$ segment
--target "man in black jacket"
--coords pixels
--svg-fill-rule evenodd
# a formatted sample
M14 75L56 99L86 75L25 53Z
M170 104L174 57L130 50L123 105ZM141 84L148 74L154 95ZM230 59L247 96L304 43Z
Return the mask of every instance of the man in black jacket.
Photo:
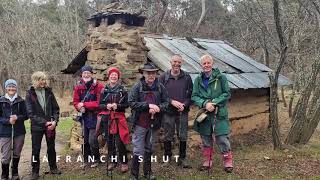
M47 145L47 152L50 170L51 174L61 174L61 171L57 167L56 162L55 139L55 129L59 120L59 107L51 88L48 87L48 80L47 75L43 72L37 71L31 76L33 85L30 88L26 93L26 106L29 117L31 121L31 127L32 149L32 179L34 180L39 178L40 158L41 142L44 134L46 139Z
M169 100L169 105L163 116L162 124L164 131L164 151L165 149L164 155L166 158L165 166L169 166L172 155L172 143L176 129L179 140L179 158L178 165L184 168L188 168L189 166L186 161L186 150L188 123L188 117L189 107L191 104L191 97L193 85L190 75L182 70L181 67L183 60L180 55L176 54L177 55L173 55L170 61L171 65L171 69L161 75L160 78L161 83L164 85L168 92Z
M134 115L133 120L134 132L132 142L134 147L133 150L133 157L131 165L131 179L133 180L138 179L139 171L139 161L143 158L143 167L144 175L148 180L156 178L152 175L151 166L151 156L154 151L154 145L156 138L156 131L160 128L161 124L161 113L164 112L168 105L167 93L164 87L158 80L156 77L158 69L152 64L147 63L143 67L139 69L143 76L140 81L135 84L132 88L129 95L128 101Z

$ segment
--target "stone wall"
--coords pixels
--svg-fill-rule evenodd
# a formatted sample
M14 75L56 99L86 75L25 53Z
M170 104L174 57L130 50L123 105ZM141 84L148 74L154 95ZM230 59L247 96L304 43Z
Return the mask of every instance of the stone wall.
M104 21L101 22L100 26L94 27L91 25L88 31L87 36L86 42L88 54L86 64L93 66L94 70L95 77L99 80L106 81L106 71L110 66L117 67L121 70L123 83L128 87L131 87L138 77L138 68L147 61L147 55L148 49L145 45L145 42L142 35L145 31L144 27L127 26L122 19L117 19L113 25L109 25Z

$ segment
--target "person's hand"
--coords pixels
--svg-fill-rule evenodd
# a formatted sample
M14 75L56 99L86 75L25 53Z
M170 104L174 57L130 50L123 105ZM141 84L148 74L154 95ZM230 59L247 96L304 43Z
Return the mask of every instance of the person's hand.
M213 104L214 103L209 102L207 104L206 102L205 108L207 111L212 112L214 111L215 107Z
M184 105L182 106L178 109L179 112L183 112L184 110Z
M179 110L183 108L184 110L184 104L178 101L174 100L173 101L172 99L171 104Z
M48 126L49 131L50 130L54 130L56 126L56 122L54 120L53 122L49 122L52 124Z
M17 117L16 115L11 115L9 120L10 124L14 125L16 123Z
M79 110L80 109L84 106L84 105L85 104L81 102L80 103L79 102L77 106Z
M115 110L117 109L117 104L116 103L112 103L112 107L114 111Z
M112 110L113 106L113 105L109 103L108 105L107 103L107 108L108 110Z
M53 123L49 121L45 123L47 124L46 125L47 127L51 125Z
M151 114L155 114L156 113L155 109L149 109L149 113Z
M149 109L153 109L156 113L160 112L160 109L157 105L153 104L149 104Z
M85 113L85 108L83 106L80 110L81 113Z

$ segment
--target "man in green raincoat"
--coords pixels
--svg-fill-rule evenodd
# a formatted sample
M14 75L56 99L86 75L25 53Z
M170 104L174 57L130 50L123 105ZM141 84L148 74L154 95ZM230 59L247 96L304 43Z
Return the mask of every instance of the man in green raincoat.
M199 169L203 170L208 169L212 167L212 158L214 151L213 147L213 143L216 142L222 154L224 165L224 170L227 172L232 172L233 166L232 159L232 155L230 143L229 139L230 129L230 123L228 117L227 102L230 97L230 88L229 88L226 76L221 73L217 68L213 68L214 60L210 55L205 55L201 57L201 64L203 71L198 75L194 81L192 97L191 98L195 105L200 108L205 109L207 116L203 121L194 121L194 130L200 134L202 140L203 146L203 155L204 161L202 167Z

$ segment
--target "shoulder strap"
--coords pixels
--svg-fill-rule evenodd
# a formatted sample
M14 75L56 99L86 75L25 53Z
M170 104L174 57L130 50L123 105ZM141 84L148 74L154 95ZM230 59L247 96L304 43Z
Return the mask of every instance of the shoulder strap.
M166 73L165 71L163 84L164 86L168 83L169 79L169 73L171 73L167 71Z
M82 102L85 102L86 98L88 98L90 92L93 86L93 84L92 84L89 89L86 90L84 98L83 97Z

